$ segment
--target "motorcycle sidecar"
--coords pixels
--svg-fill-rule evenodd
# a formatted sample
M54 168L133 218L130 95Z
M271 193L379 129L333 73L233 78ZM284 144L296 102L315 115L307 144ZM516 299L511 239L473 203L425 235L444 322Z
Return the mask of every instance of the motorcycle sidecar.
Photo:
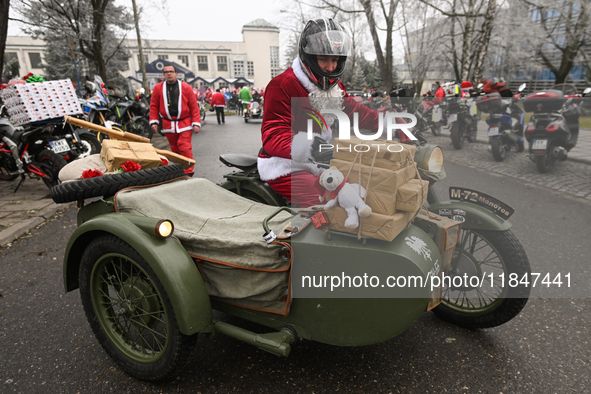
M385 341L407 329L426 309L433 294L427 278L440 275L441 257L437 246L427 233L415 225L410 225L392 242L369 239L363 243L338 234L328 238L325 233L307 225L308 220L297 215L293 217L287 208L272 207L244 199L203 179L181 179L156 186L125 189L112 198L96 201L80 209L77 227L68 244L64 260L64 280L66 292L80 288L83 306L92 329L105 351L129 373L143 380L160 380L175 374L186 360L197 333L229 335L277 355L287 356L296 337L342 346L360 346ZM302 285L303 276L321 278L331 274L339 276L388 275L394 277L413 277L425 286L396 287L384 286L386 278L381 276L381 286L364 288L365 293L352 288L333 289ZM212 308L273 328L277 332L258 334L230 324L212 319ZM410 239L422 241L421 254L408 243ZM270 235L272 229L277 238L267 243L262 234Z

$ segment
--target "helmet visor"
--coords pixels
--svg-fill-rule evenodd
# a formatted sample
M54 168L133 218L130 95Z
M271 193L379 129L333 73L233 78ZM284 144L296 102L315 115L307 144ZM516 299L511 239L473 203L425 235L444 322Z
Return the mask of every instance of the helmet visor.
M310 55L324 55L345 56L349 56L351 45L351 40L345 32L337 30L329 30L310 35L306 37L306 41L303 48L304 52Z

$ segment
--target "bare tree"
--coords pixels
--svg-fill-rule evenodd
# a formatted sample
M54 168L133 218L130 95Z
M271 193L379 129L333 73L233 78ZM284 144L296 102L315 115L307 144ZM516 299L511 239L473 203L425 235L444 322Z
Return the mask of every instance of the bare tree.
M9 12L9 4L10 0L0 0L0 75L3 75L3 71L5 50L6 41L8 28Z
M107 70L110 61L125 49L123 43L128 32L133 29L133 18L125 7L115 5L113 0L21 0L16 7L19 12L25 18L19 21L25 24L24 31L38 37L44 37L59 35L73 37L77 44L78 51L89 60L103 80L108 81L109 74Z
M587 0L575 1L566 1L559 3L549 0L521 0L527 5L531 19L532 30L538 33L531 37L529 41L539 62L550 70L555 75L557 84L565 82L575 63L577 56L581 56L581 48L591 39L591 6Z

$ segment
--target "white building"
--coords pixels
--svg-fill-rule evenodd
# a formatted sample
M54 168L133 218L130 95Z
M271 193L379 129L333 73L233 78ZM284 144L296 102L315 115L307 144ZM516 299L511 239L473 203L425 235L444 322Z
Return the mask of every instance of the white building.
M243 41L238 42L228 41L142 40L143 51L146 65L151 65L153 72L163 65L156 61L160 59L177 64L182 67L182 74L187 74L186 81L197 87L234 87L247 84L259 88L265 87L271 79L281 72L279 57L279 29L263 19L258 19L242 26ZM42 63L43 59L44 41L20 36L8 36L6 44L5 56L18 57L21 76L31 72L35 74L43 75ZM131 54L128 71L122 72L123 76L133 81L138 88L142 77L137 40L126 40L126 45ZM162 78L162 74L156 71L148 74L148 79L153 83Z

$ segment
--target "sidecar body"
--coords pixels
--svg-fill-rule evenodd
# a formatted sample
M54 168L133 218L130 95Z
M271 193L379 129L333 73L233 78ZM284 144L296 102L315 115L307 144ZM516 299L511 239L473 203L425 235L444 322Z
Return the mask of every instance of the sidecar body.
M80 209L78 216L78 227L69 241L64 260L64 280L66 292L89 286L94 309L99 308L100 297L109 292L108 300L134 294L124 302L133 304L134 297L148 297L147 284L155 281L157 290L170 299L175 324L183 335L224 333L280 355L288 355L290 343L297 337L336 345L355 346L376 343L392 338L406 329L427 309L434 292L427 279L440 274L441 260L438 247L423 229L411 224L392 242L369 239L360 242L357 238L333 233L331 237L309 224L310 219L298 214L292 215L287 208L279 209L245 199L202 179L181 179L157 186L125 189L112 198L95 201ZM257 334L229 324L212 320L212 308L278 330L269 334ZM124 324L119 321L127 317L131 324L140 327L132 307L119 309L116 302L104 309L105 321L114 328L109 336L115 336ZM121 260L104 269L104 282L93 278L102 274L95 263L118 254L115 243L125 244L136 253L121 253ZM396 286L397 277L416 278L413 286ZM161 311L158 302L141 307L143 314ZM107 237L109 246L97 247L94 258L92 242ZM421 253L409 246L409 239L421 239L423 248ZM135 290L133 264L143 272L136 281L143 284ZM335 289L335 277L349 282ZM83 274L85 264L90 266L88 279ZM276 237L269 242L267 235L272 231ZM127 342L126 335L112 341ZM145 268L138 260L144 260L149 268ZM99 288L93 293L92 282ZM147 280L153 273L157 280Z

